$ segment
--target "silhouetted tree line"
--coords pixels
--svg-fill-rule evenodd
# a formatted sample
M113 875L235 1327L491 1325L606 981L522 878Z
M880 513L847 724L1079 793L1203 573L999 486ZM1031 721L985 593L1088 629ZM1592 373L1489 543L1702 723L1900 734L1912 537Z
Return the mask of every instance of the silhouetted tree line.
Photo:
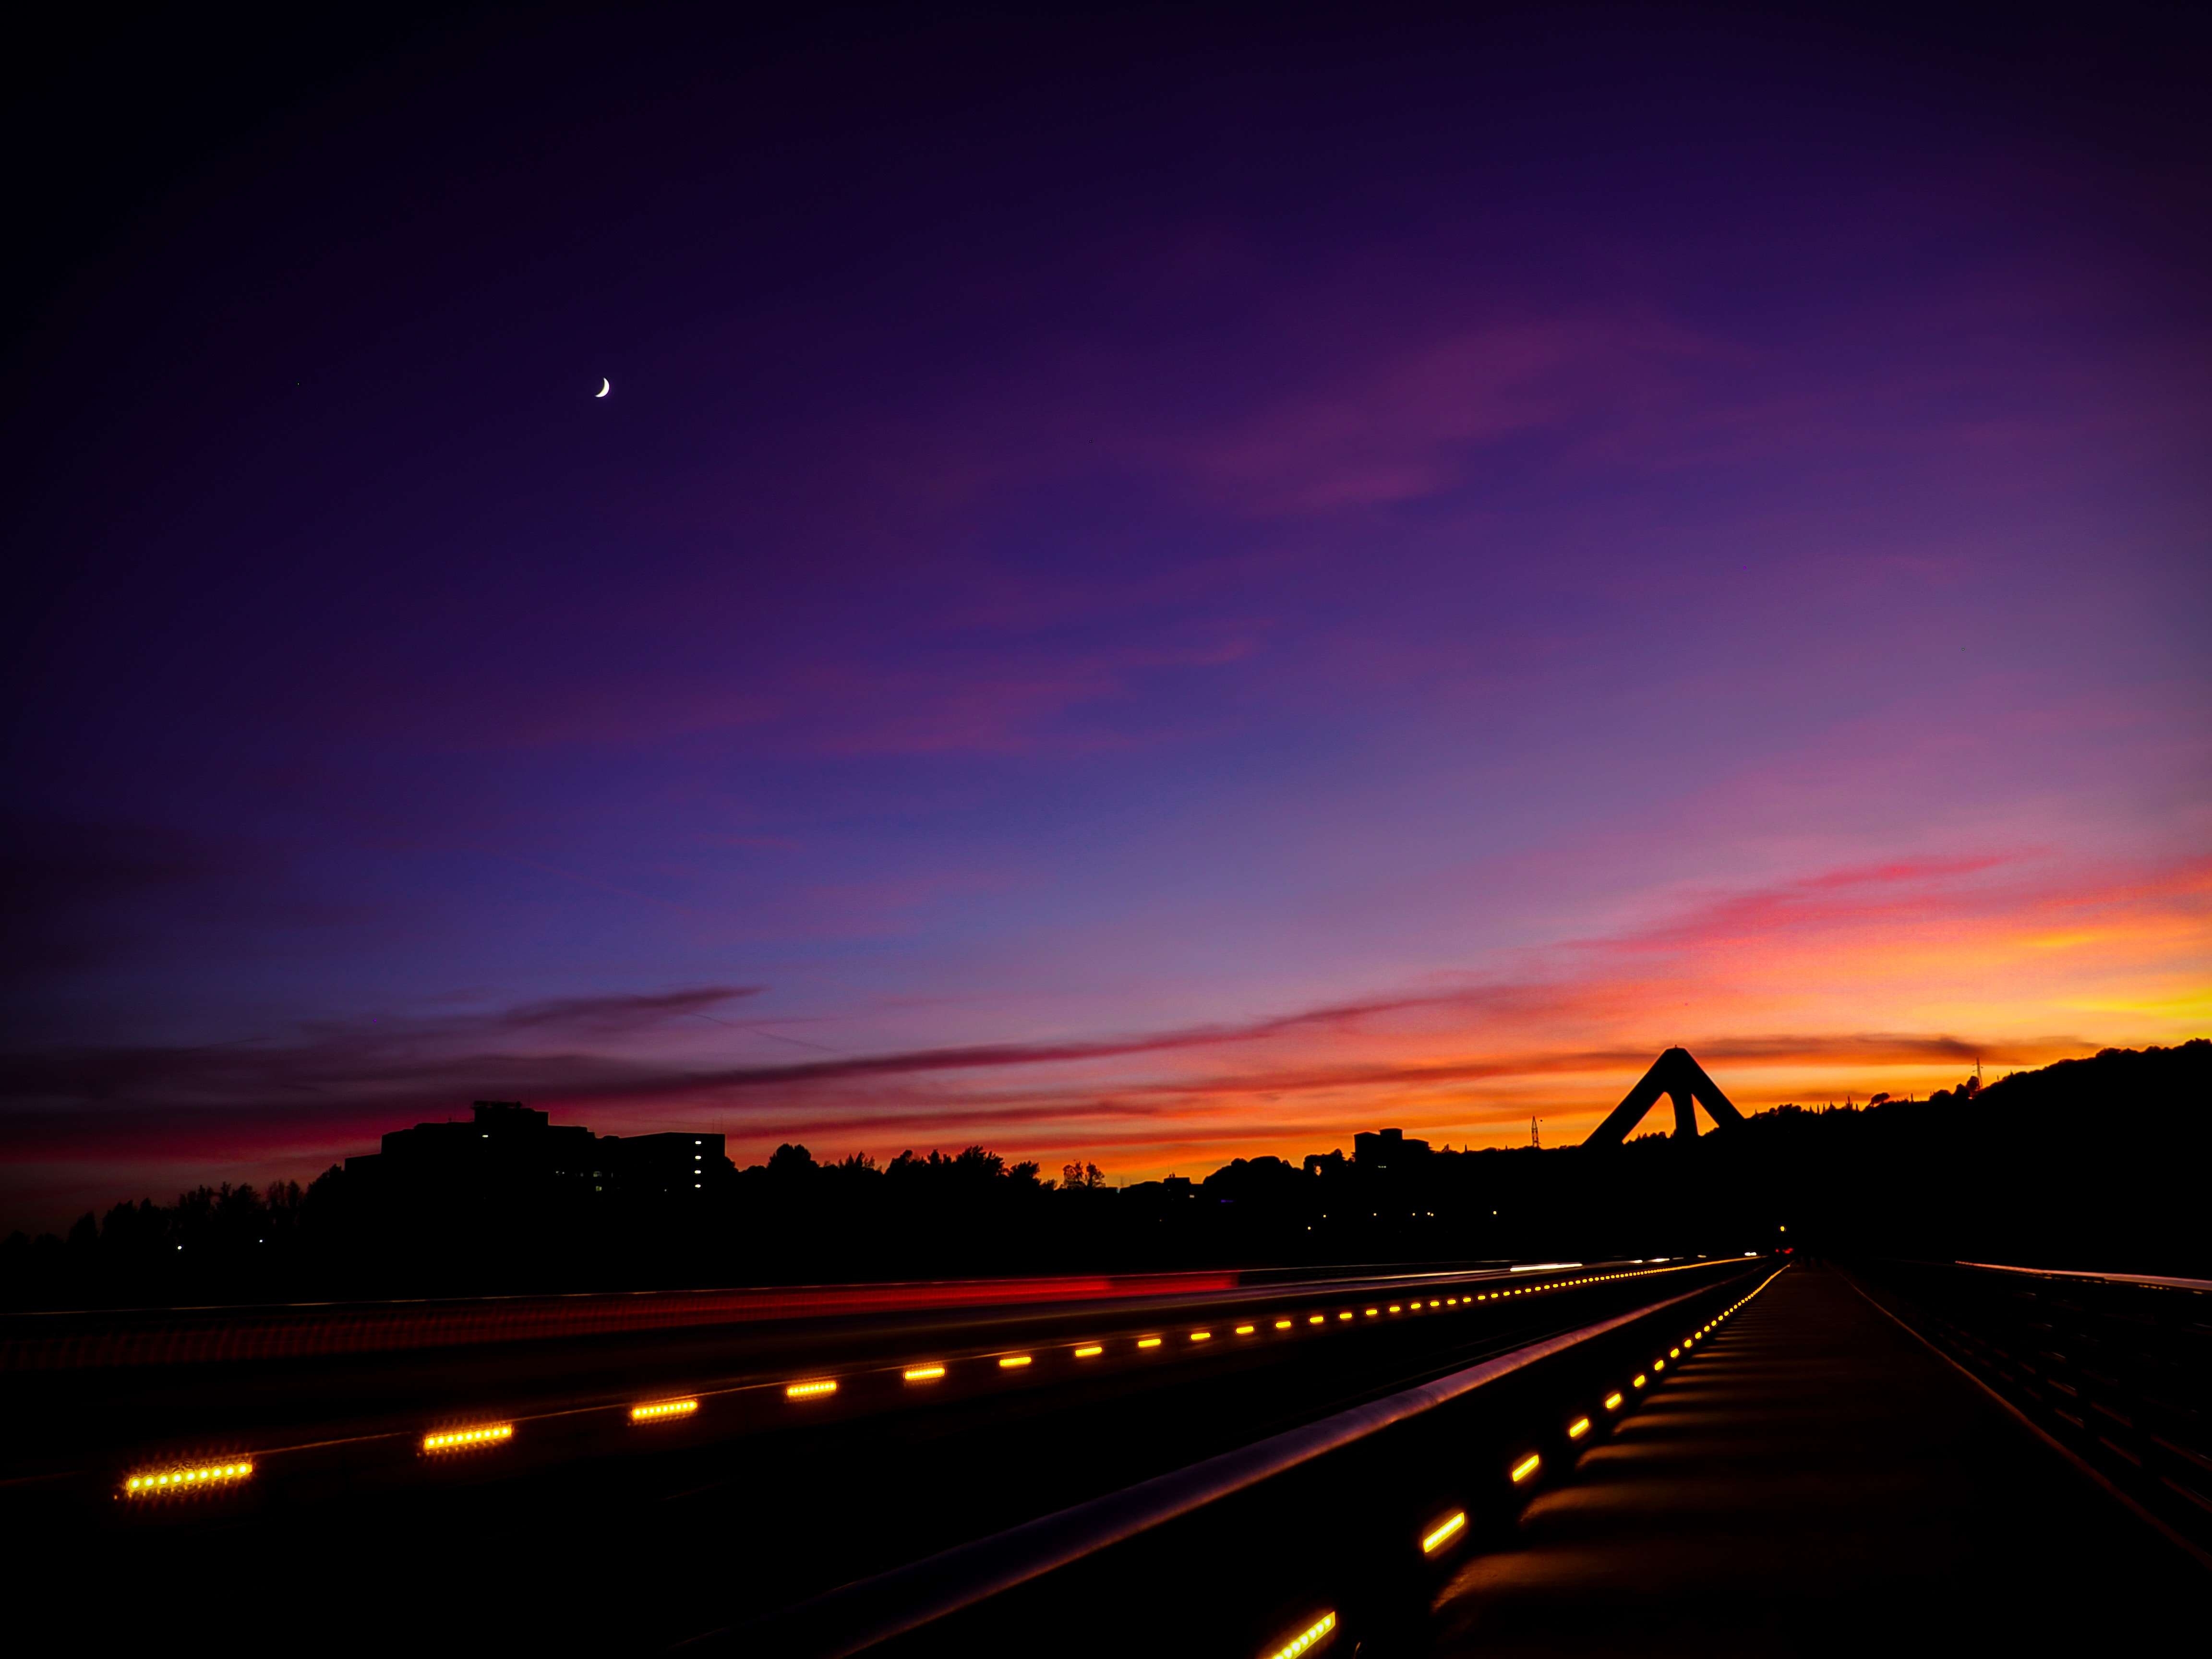
M1057 1180L982 1148L820 1162L798 1144L688 1194L592 1195L588 1186L549 1193L490 1186L402 1202L338 1166L308 1186L200 1188L168 1206L129 1202L79 1221L65 1237L13 1236L0 1246L0 1291L9 1306L104 1305L1042 1273L1723 1253L1772 1247L2212 1276L2203 1194L2212 1155L2212 1042L2104 1054L1979 1085L1972 1079L1927 1099L1838 1108L1781 1107L1686 1143L1649 1134L1620 1147L1403 1152L1383 1162L1341 1154L1234 1160L1200 1181L1174 1177L1115 1188L1087 1162L1066 1164Z

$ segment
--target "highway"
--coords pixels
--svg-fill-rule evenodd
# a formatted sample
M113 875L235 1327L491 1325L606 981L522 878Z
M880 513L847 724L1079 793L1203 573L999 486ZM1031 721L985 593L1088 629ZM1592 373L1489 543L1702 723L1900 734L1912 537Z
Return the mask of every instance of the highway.
M1904 1629L1980 1651L2140 1650L2204 1603L2212 1555L1920 1333L1927 1308L1860 1275L1760 1258L1349 1275L1328 1280L1023 1286L711 1323L495 1342L193 1365L19 1366L5 1374L13 1423L31 1401L92 1400L64 1414L80 1453L113 1416L106 1455L16 1472L0 1493L26 1582L65 1583L98 1567L103 1615L131 1625L185 1606L235 1600L331 1649L782 1654L1182 1653L1242 1656L1859 1652ZM2195 1364L2212 1287L2121 1285L2140 1346ZM57 1641L79 1627L66 1600L33 1601ZM2157 1443L2203 1462L2176 1419L2157 1420ZM2152 1386L2177 1399L2203 1381L2169 1365ZM1940 1289L1970 1272L1920 1266L1904 1281ZM2107 1435L2116 1471L2144 1461ZM2073 1360L2097 1375L2111 1347Z
M649 1651L1155 1474L1554 1333L1744 1270L1741 1262L1671 1261L1237 1282L1234 1275L1087 1286L1076 1296L882 1297L712 1322L615 1329L580 1305L589 1334L545 1335L538 1310L520 1310L522 1340L423 1346L332 1340L361 1321L297 1310L298 1336L237 1359L204 1359L213 1314L163 1321L163 1343L86 1347L87 1318L57 1350L53 1322L15 1322L5 1381L12 1479L0 1492L15 1529L63 1569L88 1555L114 1560L130 1615L191 1600L250 1560L256 1604L310 1619L343 1604L352 1635L408 1639L427 1613L453 1643L523 1637L566 1650ZM193 1363L147 1363L178 1349L179 1327ZM499 1584L489 1599L456 1592L459 1582ZM410 1586L398 1600L367 1587Z
M2212 1577L1834 1272L1788 1273L1670 1376L1607 1443L1590 1449L1570 1475L1528 1504L1508 1547L1470 1555L1437 1594L1434 1650L1440 1655L1869 1653L1896 1649L2019 1654L2179 1651L2201 1639Z

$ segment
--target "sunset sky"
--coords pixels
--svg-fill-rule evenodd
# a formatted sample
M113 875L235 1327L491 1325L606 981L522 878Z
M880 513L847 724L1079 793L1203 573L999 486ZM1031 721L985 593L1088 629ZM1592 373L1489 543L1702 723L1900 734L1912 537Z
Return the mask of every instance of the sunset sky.
M1741 1107L1866 1097L2212 1031L2212 113L2155 9L2099 36L1844 21L1872 13L1539 7L1386 24L1370 9L818 21L774 36L711 12L448 18L256 92L245 117L146 132L110 215L86 208L9 360L5 1022L0 1036L0 1231L204 1182L307 1178L392 1127L514 1097L605 1131L713 1128L744 1164L793 1139L823 1157L968 1144L1133 1179L1337 1146L1383 1122L1456 1146L1579 1139L1668 1043L1687 1045Z

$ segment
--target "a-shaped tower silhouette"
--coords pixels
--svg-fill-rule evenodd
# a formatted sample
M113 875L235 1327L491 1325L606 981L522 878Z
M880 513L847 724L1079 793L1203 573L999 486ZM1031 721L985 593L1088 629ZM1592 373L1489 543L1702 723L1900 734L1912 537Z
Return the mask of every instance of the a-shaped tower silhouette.
M1686 1049L1677 1047L1666 1049L1625 1098L1583 1144L1586 1146L1617 1146L1623 1143L1663 1094L1671 1097L1675 1110L1675 1138L1686 1140L1698 1135L1692 1102L1703 1104L1717 1127L1743 1122L1742 1115Z

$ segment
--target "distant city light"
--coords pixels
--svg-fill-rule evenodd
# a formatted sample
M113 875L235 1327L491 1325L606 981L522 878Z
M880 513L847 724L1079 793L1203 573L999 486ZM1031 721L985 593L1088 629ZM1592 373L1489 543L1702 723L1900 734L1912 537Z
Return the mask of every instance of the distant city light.
M1533 1453L1512 1468L1510 1479L1516 1483L1521 1483L1534 1474L1540 1466L1540 1458L1539 1455Z
M665 1420L684 1417L694 1413L700 1408L697 1398L685 1398L638 1405L631 1407L629 1416L633 1423L644 1423Z
M943 1364L933 1363L905 1368L902 1373L903 1380L909 1382L931 1381L942 1378L946 1373L946 1368Z
M833 1395L837 1391L838 1383L834 1378L793 1382L787 1386L785 1392L788 1399L798 1400L822 1397Z

